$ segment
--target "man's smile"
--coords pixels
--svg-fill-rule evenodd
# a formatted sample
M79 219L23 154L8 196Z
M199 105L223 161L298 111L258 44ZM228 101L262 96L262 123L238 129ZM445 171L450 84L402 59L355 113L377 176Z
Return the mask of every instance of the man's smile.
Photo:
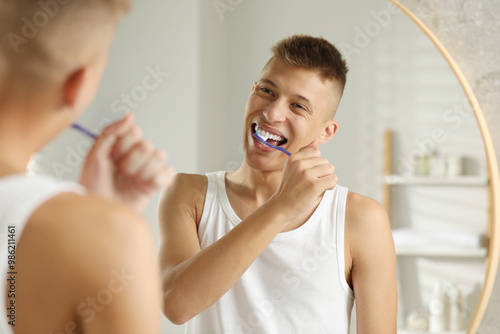
M253 123L252 126L253 133L257 133L261 138L267 139L266 141L271 144L275 146L280 146L285 144L288 140L277 130L273 130L269 128L263 128L263 125L259 126L257 123Z

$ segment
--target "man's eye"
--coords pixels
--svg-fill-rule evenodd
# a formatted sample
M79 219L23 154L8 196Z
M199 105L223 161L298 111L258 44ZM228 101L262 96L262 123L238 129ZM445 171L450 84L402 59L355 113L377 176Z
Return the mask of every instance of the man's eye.
M272 91L266 88L262 87L261 90L263 92L270 95L274 95Z
M299 104L295 103L291 105L297 108L299 108L305 111L307 111L307 109L303 106Z

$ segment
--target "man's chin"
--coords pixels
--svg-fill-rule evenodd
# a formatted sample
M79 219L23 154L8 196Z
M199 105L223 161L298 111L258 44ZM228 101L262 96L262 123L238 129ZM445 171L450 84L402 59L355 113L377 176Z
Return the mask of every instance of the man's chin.
M275 160L272 160L265 156L261 155L254 154L254 155L250 154L245 156L245 163L251 168L257 171L268 172L278 171L282 171L284 167L284 162L279 162Z

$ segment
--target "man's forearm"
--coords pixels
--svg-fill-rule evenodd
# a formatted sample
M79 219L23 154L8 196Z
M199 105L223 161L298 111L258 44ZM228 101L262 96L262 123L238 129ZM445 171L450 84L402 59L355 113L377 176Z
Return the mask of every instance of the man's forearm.
M281 213L273 209L273 203L267 202L244 220L223 237L213 244L175 267L165 270L163 279L164 285L164 311L171 321L177 324L184 323L213 304L225 294L238 280L255 260L265 249L286 224L286 217Z

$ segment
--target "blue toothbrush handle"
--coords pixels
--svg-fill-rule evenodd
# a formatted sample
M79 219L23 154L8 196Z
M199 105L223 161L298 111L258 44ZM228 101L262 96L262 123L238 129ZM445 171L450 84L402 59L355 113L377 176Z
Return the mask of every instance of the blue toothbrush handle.
M266 141L262 138L256 133L252 133L254 134L252 135L264 144L272 148L280 151L284 153L289 156L292 154L283 148L278 146L276 146L271 144Z
M291 156L291 153L284 149L280 147L275 146L271 144L268 145L273 147L273 148L282 152L289 156Z
M89 137L96 140L97 136L85 128L78 124L73 124L72 127L77 130L81 132Z

